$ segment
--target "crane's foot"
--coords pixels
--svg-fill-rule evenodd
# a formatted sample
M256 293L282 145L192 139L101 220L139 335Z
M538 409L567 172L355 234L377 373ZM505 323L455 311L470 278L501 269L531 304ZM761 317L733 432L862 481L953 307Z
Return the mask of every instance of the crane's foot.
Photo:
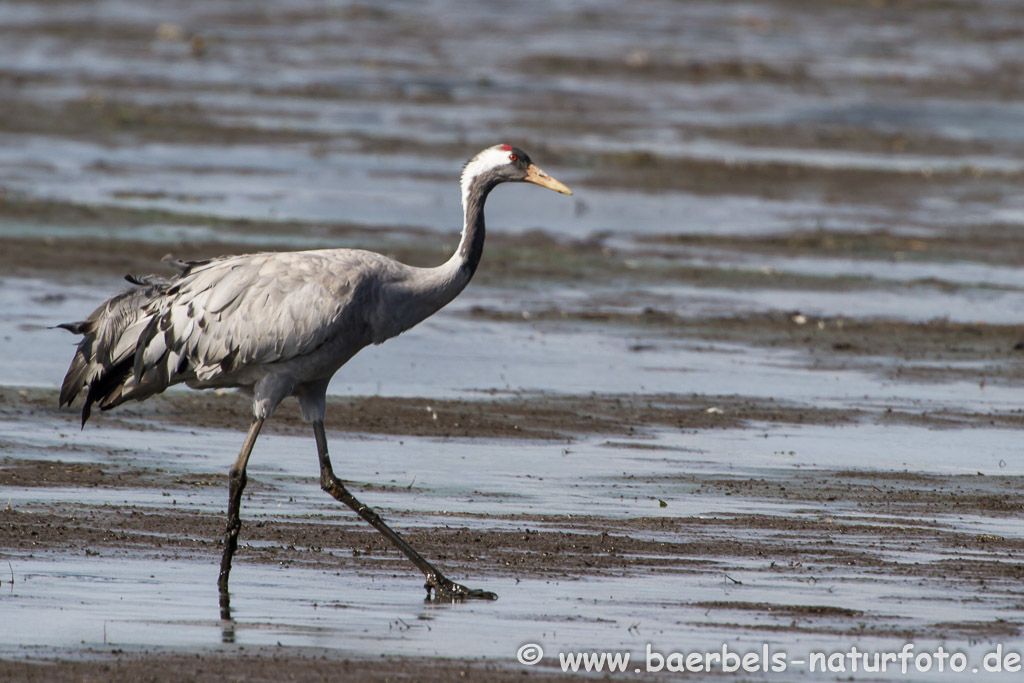
M428 576L425 586L427 593L426 601L438 603L461 602L468 600L497 600L498 596L493 592L476 589L470 589L460 584L454 582L440 575Z

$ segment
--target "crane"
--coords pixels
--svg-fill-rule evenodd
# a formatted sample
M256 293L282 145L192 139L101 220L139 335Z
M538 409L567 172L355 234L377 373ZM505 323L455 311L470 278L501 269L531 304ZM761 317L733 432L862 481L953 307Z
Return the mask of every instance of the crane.
M312 424L319 459L321 488L354 511L390 541L426 576L427 600L497 599L493 592L467 588L448 579L368 507L356 499L332 470L324 428L327 387L334 373L367 344L379 344L415 326L448 304L468 285L480 262L485 238L484 205L489 193L502 182L528 182L568 195L572 190L537 167L523 149L502 143L483 150L467 162L460 177L464 225L457 250L443 265L429 268L411 267L378 253L354 249L332 249L225 256L199 261L169 261L181 271L172 277L126 275L132 287L102 303L84 321L62 324L63 328L82 336L59 393L60 407L69 406L84 388L86 393L81 415L83 429L94 404L107 411L129 400L142 400L181 382L194 389L237 388L251 398L253 418L240 451L229 472L229 501L218 583L222 619L230 620L229 576L241 526L240 507L248 461L263 424L287 396L296 397L304 421Z

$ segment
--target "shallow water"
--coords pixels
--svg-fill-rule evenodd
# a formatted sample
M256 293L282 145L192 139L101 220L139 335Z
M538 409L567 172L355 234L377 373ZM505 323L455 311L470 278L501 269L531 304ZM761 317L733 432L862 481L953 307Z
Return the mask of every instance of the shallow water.
M745 587L699 575L673 576L635 586L615 580L494 582L491 587L513 597L492 603L452 606L412 605L395 579L335 576L328 572L262 567L248 568L236 578L236 592L252 596L236 602L236 623L228 632L217 618L213 568L193 562L180 563L123 561L116 577L109 577L109 562L101 558L62 563L60 571L47 562L19 562L21 581L8 601L31 604L35 612L48 614L43 630L26 623L15 633L0 627L3 642L21 641L21 647L4 654L24 655L57 645L70 648L211 648L226 638L243 647L274 646L328 648L352 656L371 648L385 654L512 659L521 643L540 643L549 654L591 649L594 642L617 642L617 650L631 652L639 663L649 642L659 652L721 651L724 638L733 652L760 652L763 644L794 659L815 651L838 652L834 639L811 636L731 638L736 625L722 623L701 610L680 607L680 596L700 594L708 599L770 601L783 592L788 601L813 603L820 588L790 583ZM857 607L866 599L923 622L941 616L934 592L924 588L905 589L882 581L860 586L844 602ZM855 639L861 650L877 651L891 645L886 639L867 637ZM975 644L957 648L976 665L991 648ZM959 605L965 618L985 618L991 605ZM933 650L947 640L914 640L917 652ZM838 590L833 602L844 603L842 582L828 587ZM909 680L934 680L933 675L910 672ZM752 625L771 625L777 618L756 619Z
M873 635L837 637L814 631L829 628L829 616L803 619L810 631L759 628L788 625L790 617L694 607L693 600L869 609L872 625L928 633L931 624L955 619L967 623L1022 617L1012 592L997 586L970 594L951 592L942 580L911 581L890 574L853 569L819 575L763 575L758 562L709 565L690 572L560 579L487 577L486 587L502 595L498 602L451 606L420 605L413 574L374 571L372 559L357 573L247 562L244 543L233 573L233 625L218 620L213 558L149 557L146 553L100 550L87 558L53 549L7 555L15 579L0 588L7 616L0 626L0 649L6 657L42 656L57 651L157 648L215 650L223 646L325 648L351 657L366 653L486 658L509 663L523 643L542 644L553 664L556 653L600 649L631 652L639 662L648 643L660 652L720 651L723 641L735 652L759 652L764 644L796 660L811 651L834 652L851 645L871 651L898 651L906 638ZM537 525L514 520L517 514L626 516L754 514L818 518L821 513L803 501L766 503L691 495L677 478L719 473L785 480L788 472L805 468L860 468L972 474L974 469L1019 476L1021 471L986 461L962 462L963 448L987 449L975 432L851 427L843 428L766 429L768 438L752 439L748 430L685 436L665 434L646 446L678 446L672 451L625 449L596 441L577 443L566 456L553 444L456 443L417 438L334 438L335 451L360 455L339 460L352 480L415 482L415 490L370 491L365 498L385 510L400 511L402 528L438 524L495 526L478 515L509 514L508 528ZM70 435L57 419L51 426L4 421L2 431L20 457L60 458L63 462L122 462L190 474L223 471L240 434L231 431L172 429L166 434L102 427ZM267 435L256 448L249 477L265 485L245 497L246 520L294 519L307 514L337 514L343 524L353 520L318 491L310 438ZM152 490L2 488L0 494L20 511L73 500L77 505L174 506L179 509L220 510L224 490L175 491L167 498ZM926 523L974 534L1021 535L1021 521L952 514L930 516ZM918 653L941 646L966 654L975 665L997 641L914 637ZM944 558L945 552L895 547L886 552L907 565ZM840 506L829 509L837 525L859 522L860 512ZM71 442L79 451L46 454L52 442ZM899 515L884 521L873 514L872 521L901 527L913 521ZM436 476L459 465L462 476L454 483ZM1020 648L1024 640L1001 637L1004 647ZM985 438L1006 443L1008 435L990 431ZM870 446L884 442L889 451L870 454ZM913 671L910 680L933 680ZM737 528L736 542L745 542L745 534Z

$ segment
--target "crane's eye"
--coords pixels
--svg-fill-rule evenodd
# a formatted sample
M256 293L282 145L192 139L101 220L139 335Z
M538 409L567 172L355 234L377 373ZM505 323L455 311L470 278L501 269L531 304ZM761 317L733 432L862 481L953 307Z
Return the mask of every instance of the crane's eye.
M509 155L509 159L511 162L515 162L518 160L518 156L514 153Z

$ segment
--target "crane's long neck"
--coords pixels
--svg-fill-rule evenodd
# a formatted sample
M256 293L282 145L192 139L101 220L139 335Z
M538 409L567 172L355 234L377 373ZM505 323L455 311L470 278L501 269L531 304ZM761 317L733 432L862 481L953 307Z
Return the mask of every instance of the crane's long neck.
M462 180L462 202L464 217L464 224L457 250L447 262L436 268L430 269L434 288L433 295L438 304L438 309L452 300L466 287L473 276L482 258L485 235L484 204L488 195L497 183L484 177L478 177Z
M464 212L464 224L458 248L448 261L434 268L409 268L406 272L410 275L403 284L389 291L389 322L380 324L383 331L377 335L382 340L417 324L439 310L450 302L468 285L482 257L485 232L483 208L486 198L497 182L479 177L464 180L462 187L462 201Z
M489 193L497 183L488 180L484 177L479 176L462 182L462 202L464 217L464 223L458 250L445 266L457 264L460 275L465 277L464 287L474 274L482 256L485 236L484 204Z

